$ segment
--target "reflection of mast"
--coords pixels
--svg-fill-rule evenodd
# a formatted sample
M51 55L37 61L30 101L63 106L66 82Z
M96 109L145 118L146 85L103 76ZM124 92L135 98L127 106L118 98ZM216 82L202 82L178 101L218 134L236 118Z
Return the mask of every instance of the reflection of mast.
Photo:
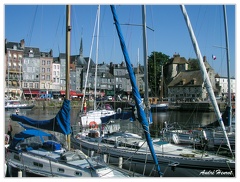
M8 56L7 54L8 58L7 60L8 60L7 66L8 64L8 76L7 84L8 88L7 93L8 100L9 98L9 63L10 55L10 51L8 51Z
M163 65L161 65L161 73L160 86L160 99L164 98L163 97Z

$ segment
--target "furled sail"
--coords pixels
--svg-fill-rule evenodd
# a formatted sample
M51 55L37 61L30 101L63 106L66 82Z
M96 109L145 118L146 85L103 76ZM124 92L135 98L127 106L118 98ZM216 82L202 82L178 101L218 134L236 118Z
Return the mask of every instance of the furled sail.
M55 117L51 119L47 120L35 120L22 115L13 114L11 115L11 119L14 121L16 121L38 128L57 132L62 133L65 135L67 135L71 133L70 116L70 112L71 108L70 104L70 100L64 99L64 101L61 108Z
M158 160L155 153L152 141L149 130L149 124L146 115L144 111L144 107L137 85L136 80L130 60L125 43L122 33L121 29L116 12L115 7L114 5L111 5L111 9L113 16L114 21L117 31L119 37L122 50L126 64L130 79L132 87L132 93L134 97L136 105L138 115L138 119L139 121L142 125L145 135L149 148L155 164L156 165L156 169L160 177L162 174L160 170L160 167L158 163Z

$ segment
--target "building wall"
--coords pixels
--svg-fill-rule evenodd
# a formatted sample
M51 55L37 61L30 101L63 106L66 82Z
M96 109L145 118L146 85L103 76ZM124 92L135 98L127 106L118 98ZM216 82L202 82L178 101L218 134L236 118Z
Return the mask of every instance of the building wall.
M58 63L53 63L52 68L52 90L60 90L60 64Z
M218 77L217 79L216 77L216 82L220 87L220 94L225 94L225 96L228 92L228 78L224 77ZM236 93L236 86L235 88L236 83L235 78L231 78L230 81L230 83L231 93L234 94Z
M29 89L40 89L40 58L39 54L35 54L34 50L30 48L29 51L28 53L27 51L27 55L24 55L23 62L22 70L23 72L23 79L22 88Z

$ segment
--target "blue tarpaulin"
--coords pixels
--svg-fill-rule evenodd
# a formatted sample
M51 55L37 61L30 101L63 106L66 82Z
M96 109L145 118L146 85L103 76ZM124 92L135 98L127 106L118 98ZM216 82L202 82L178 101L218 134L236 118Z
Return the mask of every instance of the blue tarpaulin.
M55 117L51 119L47 120L38 120L32 119L22 115L13 114L11 115L11 119L14 121L18 121L24 124L25 124L41 129L58 132L67 135L71 133L70 112L71 109L70 102L69 100L65 99L61 108Z

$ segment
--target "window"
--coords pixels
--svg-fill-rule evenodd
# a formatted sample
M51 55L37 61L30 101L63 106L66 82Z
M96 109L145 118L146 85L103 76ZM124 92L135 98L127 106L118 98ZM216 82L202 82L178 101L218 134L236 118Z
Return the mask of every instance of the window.
M47 75L46 77L46 81L47 79L49 82L50 78L50 75Z
M42 68L42 73L45 73L45 68Z
M64 169L62 168L58 168L58 172L64 173Z
M77 171L75 173L76 176L82 176L82 173Z
M50 68L47 68L47 72L49 73L50 72Z
M32 72L32 67L27 67L27 72Z
M51 63L51 61L49 59L47 62L47 65L50 65Z
M39 167L43 168L43 164L42 163L34 162L33 161L33 165Z
M20 161L20 157L18 155L14 155L14 159Z
M44 59L43 61L42 59L42 65L45 65L46 64Z
M27 64L29 64L29 60L28 59L24 59L24 63Z

